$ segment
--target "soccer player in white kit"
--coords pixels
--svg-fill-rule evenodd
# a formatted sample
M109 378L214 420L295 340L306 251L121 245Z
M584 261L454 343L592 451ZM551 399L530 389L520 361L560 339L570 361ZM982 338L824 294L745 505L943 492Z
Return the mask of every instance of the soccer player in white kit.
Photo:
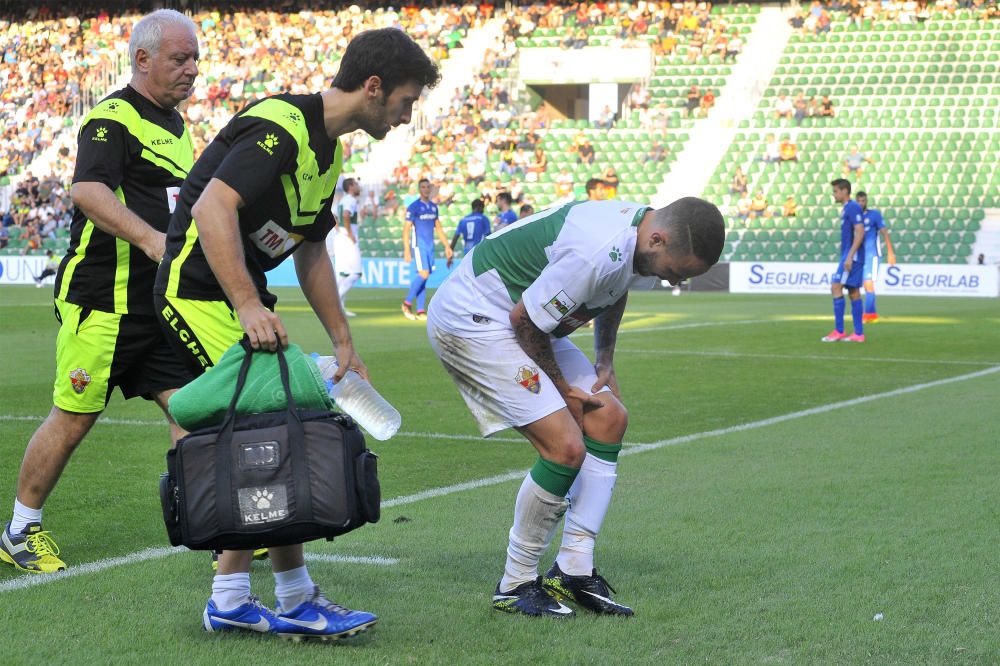
M345 296L362 274L362 265L357 233L359 224L358 214L360 186L355 178L345 178L342 184L344 194L336 205L335 215L338 223L332 238L332 245L336 280L341 303L344 304ZM344 307L345 315L352 317L356 315Z
M493 594L494 609L533 616L569 617L574 611L560 602L567 599L595 613L630 617L632 609L612 599L610 586L594 567L593 550L617 479L617 461L628 420L613 366L614 345L630 287L662 279L674 284L707 271L719 259L724 241L724 219L714 204L689 196L658 210L636 203L617 200L572 202L526 217L489 236L472 250L438 290L428 312L428 334L432 345L486 437L505 428L515 428L538 449L540 457L522 483L516 502L504 573ZM594 319L595 365L565 336ZM565 523L559 556L543 578L538 575L538 563L565 514Z

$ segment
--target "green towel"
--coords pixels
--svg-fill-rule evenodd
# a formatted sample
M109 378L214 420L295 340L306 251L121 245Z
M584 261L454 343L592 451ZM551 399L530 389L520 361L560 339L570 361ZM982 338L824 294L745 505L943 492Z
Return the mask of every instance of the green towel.
M181 427L189 431L221 424L231 401L238 379L239 371L246 354L245 350L238 342L227 350L217 364L201 376L173 394L169 401L169 413ZM287 402L281 382L277 353L255 352L252 358L246 382L236 406L238 415L286 410ZM290 386L298 408L332 410L334 405L328 394L316 363L295 344L290 344L284 354L288 363Z

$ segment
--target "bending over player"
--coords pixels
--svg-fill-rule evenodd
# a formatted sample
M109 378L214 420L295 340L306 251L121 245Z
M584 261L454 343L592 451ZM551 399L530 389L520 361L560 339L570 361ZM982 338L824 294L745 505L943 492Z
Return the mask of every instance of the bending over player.
M493 607L501 611L537 616L567 617L574 612L558 600L567 598L596 613L629 616L633 610L611 598L610 587L594 568L593 550L617 480L617 460L628 421L613 366L616 337L630 287L644 278L669 280L672 284L703 273L719 259L724 240L724 222L716 206L697 198L683 198L660 210L617 200L575 202L552 208L510 225L482 241L439 288L429 310L428 333L431 344L476 419L484 437L510 427L517 429L538 451L541 456L524 480L517 496L504 573L494 592ZM596 367L566 336L594 318ZM559 556L543 579L538 576L538 563L564 514L565 524Z

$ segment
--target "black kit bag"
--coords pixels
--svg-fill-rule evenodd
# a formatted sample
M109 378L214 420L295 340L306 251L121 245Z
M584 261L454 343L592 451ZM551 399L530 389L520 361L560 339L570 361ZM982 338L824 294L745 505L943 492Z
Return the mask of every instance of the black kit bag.
M181 439L167 455L167 473L161 475L160 492L165 525L171 545L183 545L194 550L245 550L302 543L318 539L329 539L380 519L380 494L375 455L366 448L363 435L349 416L323 410L297 410L289 385L288 366L283 351L277 351L282 384L287 400L287 411L236 416L236 403L244 386L254 352L244 338L247 354L241 366L235 391L222 425L198 430Z

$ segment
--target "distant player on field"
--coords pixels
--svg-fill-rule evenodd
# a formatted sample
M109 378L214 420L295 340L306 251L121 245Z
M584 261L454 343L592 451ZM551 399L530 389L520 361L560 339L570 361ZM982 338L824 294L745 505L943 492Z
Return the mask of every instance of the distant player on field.
M613 366L616 338L630 288L648 277L650 284L660 278L674 283L706 272L719 258L724 242L724 220L716 206L697 198L683 198L660 210L621 200L575 202L552 208L495 232L475 248L439 288L429 310L428 333L431 344L486 437L506 428L516 428L541 454L517 494L504 574L494 590L493 606L496 610L533 616L568 617L574 612L559 601L566 598L595 613L630 616L632 609L612 599L609 585L593 566L595 541L608 509L617 475L617 461L628 420ZM593 318L596 323L594 335L596 366L566 336ZM565 514L565 525L558 557L543 579L538 574L539 561Z
M408 294L402 305L403 315L409 320L426 319L426 285L430 275L434 269L435 255L434 251L435 235L440 239L445 249L446 258L452 260L453 252L441 225L437 203L430 201L431 183L425 178L418 182L419 198L410 204L407 208L403 229L404 261L415 264L415 271ZM415 302L417 309L415 314L412 310Z
M514 222L518 219L517 213L513 210L513 200L510 192L500 192L497 196L496 200L498 208L498 213L495 217L493 230L497 231Z
M198 72L199 47L194 22L174 10L158 10L137 22L128 43L132 72L129 84L100 101L81 122L71 196L75 205L69 249L58 270L55 286L55 311L60 325L56 343L56 374L51 411L30 439L20 469L12 519L0 535L0 560L21 570L44 574L67 568L50 533L42 530L42 509L70 458L99 417L117 386L126 399L139 396L156 402L166 414L168 397L185 383L186 371L164 338L154 314L152 288L157 265L164 252L165 232L181 185L194 160L191 138L176 107L190 95ZM173 441L184 434L167 414Z
M841 341L862 343L865 341L863 328L863 304L860 296L865 258L863 210L859 204L851 199L851 184L848 180L840 178L831 182L835 201L843 205L841 213L841 228L840 259L837 267L831 278L835 324L835 329L822 338L823 343ZM846 285L851 302L854 331L850 336L846 335L844 327L845 303L843 291Z
M360 193L360 185L355 178L345 178L342 185L344 194L337 204L337 227L332 235L335 258L335 268L338 291L342 305L344 305L346 295L362 274L362 267L358 236L358 197ZM345 316L352 317L356 315L344 307Z
M489 220L484 213L484 202L480 199L474 199L471 204L471 213L461 219L451 240L450 247L454 251L460 238L464 240L464 255L468 255L475 246L491 233ZM447 267L451 268L454 258L454 254L448 261Z
M879 318L876 308L875 284L878 277L878 271L882 254L882 243L885 244L888 263L893 266L896 264L896 258L886 225L879 209L868 209L868 196L866 192L860 190L855 197L864 212L864 222L865 236L864 249L865 261L863 275L865 294L863 323L875 323Z

